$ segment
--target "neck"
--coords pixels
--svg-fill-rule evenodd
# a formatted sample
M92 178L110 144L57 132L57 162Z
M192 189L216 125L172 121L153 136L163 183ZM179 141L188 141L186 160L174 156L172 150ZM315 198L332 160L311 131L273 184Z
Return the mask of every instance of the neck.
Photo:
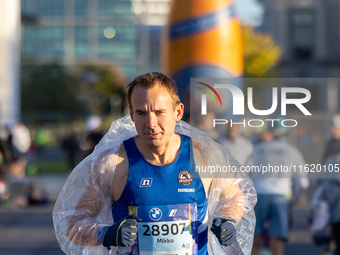
M135 142L138 149L141 153L144 158L150 163L155 165L162 166L170 164L175 161L179 152L179 150L181 143L181 139L180 135L174 134L173 134L169 141L163 145L158 147L149 146L144 143L142 143L140 139L136 136Z

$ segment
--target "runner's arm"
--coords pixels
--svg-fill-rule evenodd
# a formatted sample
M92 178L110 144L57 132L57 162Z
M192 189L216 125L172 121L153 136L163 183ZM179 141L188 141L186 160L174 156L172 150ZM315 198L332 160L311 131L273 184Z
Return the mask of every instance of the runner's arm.
M239 185L237 178L235 178L229 173L221 173L215 174L203 173L199 172L200 176L206 192L207 198L210 196L214 196L218 197L218 202L216 206L215 213L216 217L227 218L232 218L238 223L240 222L246 209L246 199ZM209 166L208 162L212 162L213 164L221 166L226 166L231 164L226 161L220 148L214 148L215 155L205 151L200 143L193 139L193 150L195 162L195 166ZM233 159L229 152L226 153L229 153L228 158ZM220 153L216 152L220 151Z
M67 236L71 241L82 245L93 246L102 244L98 240L98 232L101 227L106 226L111 226L108 224L101 224L96 221L96 218L100 211L103 203L112 201L112 196L109 197L110 201L105 201L105 197L108 193L111 194L111 189L112 177L109 169L102 169L106 167L112 167L114 162L117 160L116 165L116 170L118 170L122 163L123 159L122 157L114 155L104 155L95 162L89 177L88 184L82 196L75 207L75 211L70 220L67 230ZM104 176L100 176L99 171L106 173Z
M246 199L236 179L234 178L224 178L222 179L214 179L212 183L212 187L216 186L223 187L220 195L220 199L219 206L216 208L219 212L219 217L224 218L231 218L235 220L237 225L241 220L246 208Z

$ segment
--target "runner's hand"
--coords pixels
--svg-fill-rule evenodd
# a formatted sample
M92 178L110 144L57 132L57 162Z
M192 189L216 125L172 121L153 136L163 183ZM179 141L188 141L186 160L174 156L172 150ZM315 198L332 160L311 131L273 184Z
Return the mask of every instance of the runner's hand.
M115 224L109 227L104 227L108 229L103 230L103 242L104 247L113 246L129 246L133 245L137 237L137 222L139 222L143 220L134 215L130 215L130 216L124 218L119 221Z
M218 217L213 220L213 225L212 223L211 231L214 233L221 245L228 246L229 246L235 241L236 237L236 230L235 226L236 222L234 219L228 218L226 219Z

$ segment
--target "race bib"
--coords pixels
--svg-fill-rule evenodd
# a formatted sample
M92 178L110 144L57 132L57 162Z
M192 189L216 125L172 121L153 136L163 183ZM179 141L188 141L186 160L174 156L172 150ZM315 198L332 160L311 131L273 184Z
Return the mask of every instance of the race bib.
M138 243L132 247L132 254L149 255L197 255L197 245L195 240L197 239L197 204L181 204L177 205L155 206L137 206L137 216L143 219L143 221L138 223Z

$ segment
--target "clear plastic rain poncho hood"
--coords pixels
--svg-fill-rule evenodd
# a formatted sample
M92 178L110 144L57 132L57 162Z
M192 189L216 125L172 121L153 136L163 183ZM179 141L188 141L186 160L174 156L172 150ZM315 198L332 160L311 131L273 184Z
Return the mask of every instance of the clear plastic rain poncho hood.
M56 235L62 250L68 255L93 255L110 254L108 250L97 242L97 235L99 227L113 225L113 221L111 212L112 198L110 189L115 170L115 164L119 149L123 141L137 135L136 129L130 117L126 116L113 122L108 132L96 147L93 153L86 158L73 170L65 184L56 202L53 212L53 218ZM251 254L255 223L254 207L256 202L256 193L251 181L247 176L237 172L227 175L212 176L214 179L207 195L209 220L208 249L209 254ZM175 128L175 133L186 135L197 141L208 165L213 165L217 159L225 165L231 165L239 169L239 164L231 155L228 150L215 142L206 134L182 121L178 121ZM237 233L236 238L237 242L228 247L221 246L215 236L210 229L213 219L217 217L224 217L235 208L244 211L236 227ZM222 191L237 183L242 196L231 193L227 196L221 195ZM111 255L116 253L115 247L112 247ZM81 197L82 203L78 204Z

